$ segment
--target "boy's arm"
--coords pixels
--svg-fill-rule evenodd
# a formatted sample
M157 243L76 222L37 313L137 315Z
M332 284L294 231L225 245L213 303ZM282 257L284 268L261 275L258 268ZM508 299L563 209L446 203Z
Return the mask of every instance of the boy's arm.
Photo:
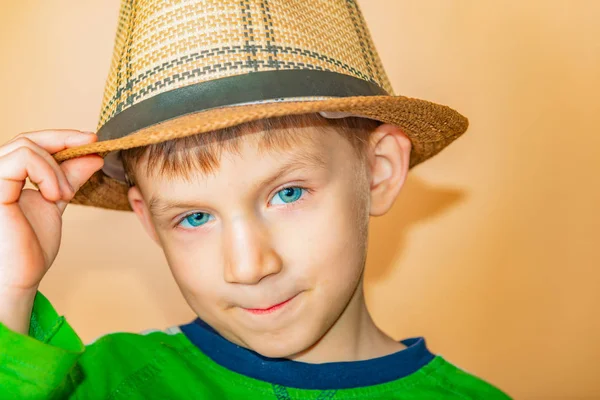
M95 141L96 135L72 130L47 130L22 133L0 147L0 399L14 399L67 398L72 391L78 358L83 350L83 344L41 295L36 295L38 286L57 255L60 243L63 211L78 189L103 164L102 157L89 156L67 161L59 165L51 155L62 150ZM38 190L24 189L27 179L37 186ZM30 331L33 337L27 335Z
M14 290L4 289L0 291L0 324L14 331L25 334L29 331L29 327L31 315L37 291L37 289L25 290Z
M29 332L29 336L18 333L10 329L0 322L0 398L15 399L75 399L74 392L83 378L77 362L84 351L85 347L79 338L63 317L58 316L49 301L39 293L35 297Z

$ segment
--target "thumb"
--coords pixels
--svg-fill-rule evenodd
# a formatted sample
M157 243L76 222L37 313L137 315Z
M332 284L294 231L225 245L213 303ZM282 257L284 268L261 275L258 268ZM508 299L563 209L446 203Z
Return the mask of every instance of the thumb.
M75 194L83 184L97 171L103 166L104 162L103 158L97 155L88 155L68 160L59 165L64 172L69 184L73 187ZM62 214L68 203L69 202L59 201L55 203Z

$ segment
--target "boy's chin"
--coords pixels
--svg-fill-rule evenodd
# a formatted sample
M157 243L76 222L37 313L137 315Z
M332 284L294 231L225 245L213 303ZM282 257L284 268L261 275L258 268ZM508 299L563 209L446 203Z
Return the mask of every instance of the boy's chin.
M313 335L307 332L295 332L284 337L272 338L268 339L257 337L247 342L251 349L256 352L265 357L272 358L281 358L294 359L307 352L313 345L319 341L318 337L313 338Z

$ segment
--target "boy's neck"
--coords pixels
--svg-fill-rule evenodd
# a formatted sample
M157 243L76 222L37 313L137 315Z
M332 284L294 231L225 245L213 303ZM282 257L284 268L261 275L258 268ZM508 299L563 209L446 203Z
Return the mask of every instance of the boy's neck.
M336 322L317 343L304 351L288 358L297 361L312 363L352 361L366 360L391 354L404 349L404 345L391 338L376 326L367 309L363 289L362 279L348 305Z

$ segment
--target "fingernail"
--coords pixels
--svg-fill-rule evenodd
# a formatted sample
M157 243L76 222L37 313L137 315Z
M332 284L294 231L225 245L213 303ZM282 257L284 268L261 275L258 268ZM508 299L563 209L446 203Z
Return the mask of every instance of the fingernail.
M95 134L95 132L91 131L80 131L81 133L90 134Z

